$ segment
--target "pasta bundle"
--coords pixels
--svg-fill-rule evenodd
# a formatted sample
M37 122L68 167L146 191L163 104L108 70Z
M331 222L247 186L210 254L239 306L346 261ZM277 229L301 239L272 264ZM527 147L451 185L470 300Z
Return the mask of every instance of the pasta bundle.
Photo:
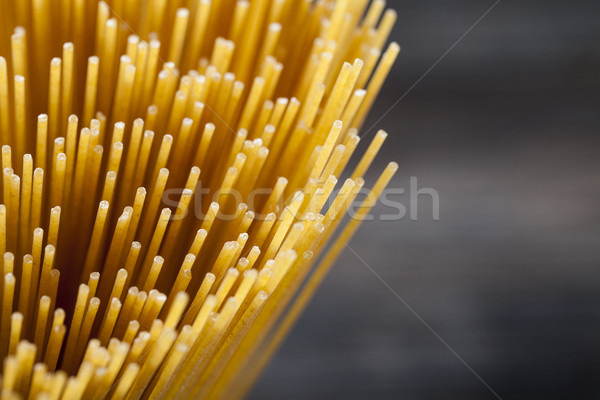
M116 0L95 2L83 0L0 0L0 133L3 167L0 213L1 296L0 349L3 399L84 399L243 398L294 323L342 249L389 182L398 166L390 162L358 208L352 206L364 189L363 177L388 135L378 132L347 180L338 183L360 140L358 133L400 50L396 42L383 49L397 16L379 0L239 0ZM357 210L347 223L344 217L351 206Z

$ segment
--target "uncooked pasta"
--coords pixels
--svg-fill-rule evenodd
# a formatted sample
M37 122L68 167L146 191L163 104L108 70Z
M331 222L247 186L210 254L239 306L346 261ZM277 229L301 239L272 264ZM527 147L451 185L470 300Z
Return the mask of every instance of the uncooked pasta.
M2 399L114 399L243 398L290 329L339 254L393 176L398 166L390 162L369 191L363 179L388 134L378 131L363 155L356 154L361 128L400 50L396 43L386 44L397 15L380 0L113 0L109 1L63 0L0 0L0 137L2 145L2 204L0 208L1 321ZM346 169L354 155L359 164L352 170ZM345 218L350 207L357 209L352 218Z

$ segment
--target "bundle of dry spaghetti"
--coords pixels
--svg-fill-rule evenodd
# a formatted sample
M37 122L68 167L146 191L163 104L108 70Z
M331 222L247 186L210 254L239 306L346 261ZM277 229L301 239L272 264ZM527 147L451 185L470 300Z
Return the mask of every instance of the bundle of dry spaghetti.
M96 2L84 0L0 0L0 137L3 145L0 217L1 316L0 343L2 399L81 399L240 398L246 393L302 311L333 262L392 177L398 165L388 164L351 219L344 218L363 188L365 174L387 135L379 131L344 182L337 182L359 143L359 130L400 49L395 42L383 49L397 16L380 0L117 0Z

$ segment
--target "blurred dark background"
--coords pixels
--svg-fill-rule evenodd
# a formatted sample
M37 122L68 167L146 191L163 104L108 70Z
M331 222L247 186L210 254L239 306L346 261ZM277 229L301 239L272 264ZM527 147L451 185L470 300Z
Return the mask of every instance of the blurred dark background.
M599 0L553 1L502 0L461 42L372 129L368 130L495 2L486 0L397 0L387 2L400 14L392 38L400 43L403 50L365 129L364 147L379 127L391 134L370 175L370 183L389 161L396 160L401 165L392 187L409 189L410 176L418 177L419 187L435 188L441 197L440 221L432 220L431 200L424 196L419 200L419 220L366 222L349 246L503 399L600 399L600 4ZM350 250L345 251L295 329L251 393L251 399L492 399L497 398ZM408 194L395 198L408 206ZM381 205L378 212L390 211Z

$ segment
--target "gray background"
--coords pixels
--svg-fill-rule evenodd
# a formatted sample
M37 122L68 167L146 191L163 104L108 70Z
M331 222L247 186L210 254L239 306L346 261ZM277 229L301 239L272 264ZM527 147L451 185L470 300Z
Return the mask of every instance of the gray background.
M410 177L417 176L420 187L434 187L441 195L441 221L432 221L430 199L421 198L418 221L366 222L350 246L502 399L600 399L600 139L600 2L596 1L501 1L377 126L390 132L390 139L374 167L369 182L393 159L401 166L392 186L407 189ZM494 395L350 250L345 252L250 396L254 399L363 399L495 399ZM400 15L392 37L403 46L397 65L370 117L369 128L493 4L492 0L400 0L388 2ZM408 204L408 194L396 199Z

